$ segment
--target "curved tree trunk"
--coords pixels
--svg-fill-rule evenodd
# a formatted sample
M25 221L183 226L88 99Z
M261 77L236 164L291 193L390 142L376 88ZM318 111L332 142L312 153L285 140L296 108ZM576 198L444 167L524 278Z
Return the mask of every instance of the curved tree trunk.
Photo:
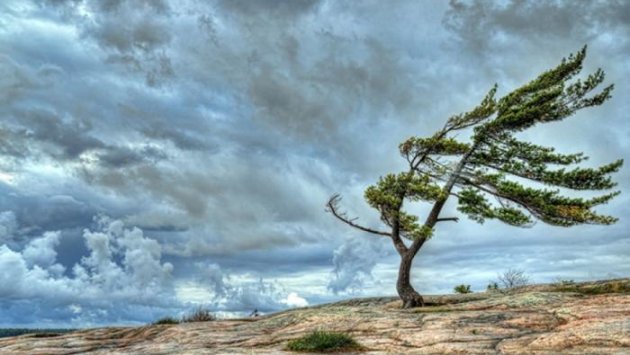
M404 308L421 307L425 305L422 297L412 286L410 282L410 273L413 260L413 256L412 253L407 253L401 256L400 268L399 269L397 285L397 292L403 303L402 307Z

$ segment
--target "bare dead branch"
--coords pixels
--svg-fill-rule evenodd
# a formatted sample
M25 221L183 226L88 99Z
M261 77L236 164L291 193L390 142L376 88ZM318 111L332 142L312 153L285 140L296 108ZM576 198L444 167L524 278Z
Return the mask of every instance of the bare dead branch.
M341 221L357 229L380 236L391 237L391 233L376 230L359 225L354 222L358 218L349 218L345 212L339 211L338 205L341 200L341 196L338 194L334 194L329 200L326 205L326 212L330 212L334 216Z

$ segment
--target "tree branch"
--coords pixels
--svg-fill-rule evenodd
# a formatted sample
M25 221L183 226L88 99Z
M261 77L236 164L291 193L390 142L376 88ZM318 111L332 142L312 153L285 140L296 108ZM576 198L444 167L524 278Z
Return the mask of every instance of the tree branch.
M461 159L451 174L449 179L443 188L445 196L435 202L424 224L424 226L432 229L439 219L439 215L450 194L458 179L459 175L467 164L467 161L476 149L479 143L475 143L471 148ZM413 258L428 238L416 238L409 248L409 251Z
M343 222L357 229L370 233L382 236L391 237L391 233L376 230L359 225L353 222L355 219L348 218L344 212L340 212L338 208L338 204L341 199L340 194L334 194L329 200L326 205L326 211L329 212L338 219Z
M436 145L434 143L434 145L421 154L419 153L415 154L415 155L411 161L409 161L411 170L416 170L418 167L425 159L429 157L431 148ZM436 141L446 136L446 134L451 130L447 129L447 127L448 123L437 135L436 137Z
M444 218L439 218L435 221L438 222L451 221L458 222L459 220L459 218L457 217L446 217Z
M542 214L538 211L531 208L528 204L524 202L507 195L501 194L471 180L467 179L463 182L468 185L473 186L478 189L490 195L495 197L501 203L502 199L513 203L523 208L534 217L539 219L543 219Z

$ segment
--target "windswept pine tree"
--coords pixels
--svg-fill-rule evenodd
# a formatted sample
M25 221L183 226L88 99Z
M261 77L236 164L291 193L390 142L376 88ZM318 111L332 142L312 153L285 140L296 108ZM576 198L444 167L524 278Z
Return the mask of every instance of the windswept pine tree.
M501 98L495 98L497 87L492 88L477 107L468 112L456 115L448 119L442 129L427 138L411 137L399 145L400 152L409 164L406 171L381 177L376 184L365 189L365 200L380 213L380 218L386 228L382 230L362 226L339 209L340 195L333 195L327 203L327 211L343 222L362 231L391 239L401 258L397 284L397 291L405 308L423 306L423 298L410 284L410 273L413 260L422 246L433 236L436 226L441 222L458 221L457 217L440 215L448 198L457 199L458 211L480 224L491 218L516 227L528 227L536 220L552 225L567 227L584 224L611 224L617 221L615 217L598 214L592 208L606 203L619 194L619 190L591 198L580 198L564 195L559 188L574 190L607 190L616 186L609 175L619 170L624 161L618 160L598 168L569 167L588 159L583 153L560 154L552 147L537 145L519 139L515 134L539 124L563 120L583 108L600 105L610 98L613 84L594 94L595 89L604 81L604 72L600 69L582 79L574 79L581 69L587 51L585 46L580 52L565 59L556 67L543 73L532 81ZM405 211L405 204L420 201L429 203L433 206L422 223L418 217ZM471 136L468 141L457 141L453 135L467 129Z

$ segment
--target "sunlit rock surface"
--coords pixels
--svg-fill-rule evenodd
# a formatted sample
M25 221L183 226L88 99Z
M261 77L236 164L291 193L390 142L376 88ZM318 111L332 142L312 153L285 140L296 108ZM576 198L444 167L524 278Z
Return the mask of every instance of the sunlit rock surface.
M377 298L353 300L328 305L288 311L255 319L232 320L174 325L159 325L136 328L105 328L80 331L61 335L36 336L30 335L0 339L0 354L71 354L84 353L101 354L116 353L139 354L287 354L292 352L285 350L287 341L314 330L327 330L349 333L367 349L363 354L630 354L630 278L573 285L544 285L532 286L507 293L480 293L460 295L425 297L431 306L408 310L399 309L399 303L393 298Z

